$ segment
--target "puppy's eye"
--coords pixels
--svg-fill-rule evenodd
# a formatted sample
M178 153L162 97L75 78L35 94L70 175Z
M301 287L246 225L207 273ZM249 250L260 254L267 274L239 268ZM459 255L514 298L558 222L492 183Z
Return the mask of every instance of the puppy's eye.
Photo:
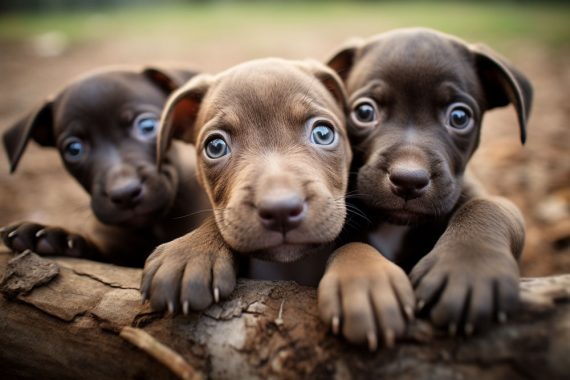
M208 157L212 159L217 159L227 155L230 151L227 143L222 136L213 136L210 140L206 142L205 152Z
M141 114L135 119L134 126L134 130L136 137L143 140L147 140L155 138L158 130L158 124L159 122L157 117L151 114Z
M448 126L456 130L462 131L466 131L470 129L473 124L473 120L472 113L471 109L467 106L463 104L456 104L449 107L447 118L447 122Z
M351 118L354 124L360 127L371 127L375 125L377 121L377 111L375 103L370 99L364 98L357 101L354 106L351 114Z
M65 160L69 162L77 162L81 160L85 153L85 147L83 143L80 139L76 138L70 138L65 144L63 154Z
M310 139L313 144L320 145L331 145L335 140L335 133L333 128L328 122L324 121L317 121L314 125L313 130L312 128Z

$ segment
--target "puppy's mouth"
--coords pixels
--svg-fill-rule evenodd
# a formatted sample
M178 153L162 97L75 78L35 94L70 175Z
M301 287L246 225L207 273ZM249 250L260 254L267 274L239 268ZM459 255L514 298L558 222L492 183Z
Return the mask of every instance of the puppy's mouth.
M135 196L126 199L114 197L106 191L104 186L98 187L92 196L91 205L95 214L100 221L106 224L131 228L143 228L151 226L166 215L172 206L175 196L175 179L169 169L159 172L147 174L142 178L140 193Z
M380 209L381 214L382 214L387 222L392 224L401 225L415 225L422 224L437 217L433 214L429 214L408 210L403 208L401 209Z
M274 246L268 247L248 253L249 256L262 260L279 262L284 263L294 262L306 256L315 252L319 252L323 247L323 243L287 243L285 239L282 243Z

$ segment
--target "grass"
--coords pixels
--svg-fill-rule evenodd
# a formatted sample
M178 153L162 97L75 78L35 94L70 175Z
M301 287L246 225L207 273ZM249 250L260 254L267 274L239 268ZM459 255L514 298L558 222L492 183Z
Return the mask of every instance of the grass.
M268 33L292 29L310 32L335 33L342 31L347 35L368 35L396 27L415 26L431 27L472 40L488 41L494 44L506 44L523 40L535 42L556 48L569 46L570 36L570 6L561 5L546 5L534 4L516 5L484 3L394 3L328 3L319 2L315 3L215 3L211 5L181 5L158 8L147 7L99 12L84 12L37 14L9 14L0 16L0 41L17 42L48 31L59 31L75 42L112 38L134 38L149 35L176 34L193 38L216 35L253 32Z

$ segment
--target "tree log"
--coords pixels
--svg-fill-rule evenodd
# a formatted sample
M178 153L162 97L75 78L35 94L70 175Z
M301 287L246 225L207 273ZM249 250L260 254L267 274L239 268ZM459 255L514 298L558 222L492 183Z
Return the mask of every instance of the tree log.
M469 337L450 337L434 329L425 321L417 320L410 325L405 337L392 348L381 348L373 354L362 347L355 347L332 335L318 317L315 289L299 286L294 283L240 280L232 298L201 312L186 316L152 312L147 304L141 304L138 288L141 274L140 270L69 258L43 259L30 252L16 256L3 250L0 254L0 274L5 273L0 289L4 295L0 300L0 379L166 379L173 378L196 379L208 378L217 379L362 379L379 378L402 379L545 379L569 378L570 369L570 275L520 280L522 303L519 311L506 323Z

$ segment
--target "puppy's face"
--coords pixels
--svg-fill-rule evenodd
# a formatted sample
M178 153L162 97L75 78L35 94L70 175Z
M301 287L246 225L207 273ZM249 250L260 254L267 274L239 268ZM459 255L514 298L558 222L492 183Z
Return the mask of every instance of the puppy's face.
M139 72L125 70L101 72L84 78L68 86L42 109L32 129L49 139L49 145L57 147L67 171L91 194L91 205L95 214L103 223L131 227L143 227L153 223L169 209L176 195L178 178L175 168L167 162L159 172L156 162L156 141L159 117L167 97L167 90ZM6 144L10 137L7 133Z
M459 199L462 189L462 180L466 165L478 144L483 113L486 109L508 103L510 94L514 96L521 121L521 132L524 137L524 123L530 99L530 86L524 77L491 57L478 52L458 40L428 30L411 30L389 33L341 51L329 64L345 77L351 112L348 118L349 130L354 144L355 162L358 167L356 182L357 191L368 205L377 209L384 218L396 224L418 223L450 212Z
M166 112L165 126L178 123L168 115L195 112L194 126L188 138L197 145L199 177L207 192L214 208L217 225L227 243L236 250L270 260L289 261L297 259L322 244L333 241L341 230L345 216L344 194L346 190L351 153L344 127L344 93L341 82L332 71L315 62L294 62L272 59L255 61L235 67L213 78L197 78L175 95Z

